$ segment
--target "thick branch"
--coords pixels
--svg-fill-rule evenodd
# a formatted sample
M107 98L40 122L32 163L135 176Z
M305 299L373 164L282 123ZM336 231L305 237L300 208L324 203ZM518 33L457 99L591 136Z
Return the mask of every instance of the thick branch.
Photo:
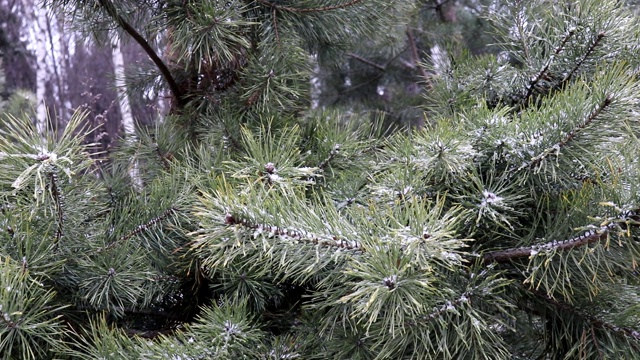
M138 43L153 62L161 73L167 83L180 108L185 105L186 101L178 85L167 66L160 58L142 35L138 32L120 15L118 13L112 3L105 0L99 0L99 4L103 7L110 17L130 36Z
M482 261L485 265L496 262L499 263L504 263L523 258L532 256L542 251L567 251L579 247L585 246L599 241L606 240L611 231L620 228L626 228L630 222L636 222L640 221L640 215L635 211L629 211L622 216L619 220L611 222L595 230L590 230L576 237L562 241L553 241L538 245L495 251L487 253L482 256Z
M282 10L290 12L299 13L304 13L321 12L339 9L345 8L357 4L363 0L352 0L346 3L330 6L321 7L315 8L297 8L279 5L270 2L265 0L255 0L262 4L278 10Z
M566 251L578 247L580 247L606 239L609 229L605 232L596 231L594 232L588 232L578 237L562 241L553 241L539 245L495 251L484 254L482 258L484 263L487 264L494 262L502 263L512 261L521 258L529 257L537 253L542 250L547 250Z

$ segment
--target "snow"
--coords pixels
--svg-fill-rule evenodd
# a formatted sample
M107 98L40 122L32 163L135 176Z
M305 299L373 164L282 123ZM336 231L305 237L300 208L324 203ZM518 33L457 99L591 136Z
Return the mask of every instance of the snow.
M481 207L485 207L488 206L493 203L498 203L502 201L503 197L498 196L494 193L486 190L483 190L483 198L480 205Z

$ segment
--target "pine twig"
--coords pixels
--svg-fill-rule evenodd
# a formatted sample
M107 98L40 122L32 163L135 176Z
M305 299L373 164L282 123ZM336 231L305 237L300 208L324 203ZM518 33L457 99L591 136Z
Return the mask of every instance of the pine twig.
M150 220L144 224L139 225L136 229L125 235L120 238L121 241L127 241L132 237L146 230L155 225L166 218L176 210L174 208L170 208L165 210L162 214Z
M340 150L341 145L340 144L336 144L332 149L327 157L321 161L319 165L317 167L322 170L325 170L326 168L339 152Z
M549 148L544 150L542 153L532 158L531 161L520 166L516 171L520 171L526 168L534 168L540 164L544 160L553 154L556 153L574 139L577 134L589 125L607 108L611 105L612 101L611 96L607 96L602 103L596 106L596 107L583 122L569 132L558 142Z
M98 252L109 249L113 248L118 242L126 241L135 236L147 230L160 222L165 219L175 211L178 209L171 207L158 216L150 220L143 224L139 225L132 231L127 234L122 236L105 247L98 250Z
M280 39L278 27L277 18L277 8L273 7L272 9L272 13L274 29L275 33L276 39L277 44L280 45Z
M293 238L299 241L327 247L358 251L366 251L359 242L354 240L347 240L341 239L336 236L323 236L311 233L305 230L283 228L278 226L258 223L253 223L248 220L236 218L231 214L226 214L225 219L225 224L228 226L240 225L259 233L264 232L280 237L286 237Z
M539 81L545 77L548 71L556 56L560 54L569 40L574 34L576 30L572 29L567 32L560 44L546 62L542 69L532 78L527 87L527 92L523 100L525 104L532 95L535 87Z
M413 33L408 27L406 30L409 46L413 59L414 65L418 68L428 87L431 87L430 77L424 68L420 65L419 60L419 56Z
M583 56L576 64L572 70L565 76L561 82L561 84L563 84L567 83L578 70L595 49L599 44L604 37L605 37L605 33L599 33L594 41L587 51Z
M49 175L51 186L51 192L54 198L56 208L57 220L57 226L55 234L55 242L54 249L58 249L61 237L63 236L64 216L63 208L64 206L64 198L60 190L58 183L58 179L55 167L54 168Z
M170 166L169 157L162 153L158 144L156 144L158 143L154 144L154 149L156 154L161 161L163 167L165 171L169 171L170 170Z
M381 71L385 72L386 70L386 66L380 65L370 60L364 58L356 54L350 52L346 54L346 55L359 61L366 64L371 66Z
M472 291L467 291L462 294L456 299L452 301L447 301L447 303L443 305L438 308L434 309L434 311L419 318L419 321L428 322L440 317L445 313L454 309L464 303L470 302L473 295ZM407 324L411 326L416 325L417 321L413 320L409 320Z

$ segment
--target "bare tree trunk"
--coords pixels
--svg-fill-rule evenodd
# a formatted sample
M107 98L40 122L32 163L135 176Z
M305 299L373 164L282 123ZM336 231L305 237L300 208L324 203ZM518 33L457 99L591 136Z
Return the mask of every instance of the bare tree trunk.
M115 76L115 85L122 122L126 136L135 136L135 128L134 121L127 92L127 87L125 77L124 59L121 46L120 38L114 34L111 41L112 47L112 58Z
M54 106L55 111L50 115L55 117L53 120L54 124L63 121L64 117L62 116L64 112L62 107L64 103L63 95L64 91L64 75L60 66L62 52L61 47L63 46L58 18L49 13L46 17L46 28L50 52L49 51L50 69L54 72L50 74L51 80L51 85L55 102L49 103L49 107Z
M50 84L51 72L50 70L47 49L49 42L49 38L47 30L48 26L47 11L39 6L34 6L34 19L37 66L36 73L36 128L40 134L46 134L47 130L47 125L48 113L45 101L47 94L47 88Z
M112 38L111 42L112 48L112 58L115 76L115 85L119 107L121 115L121 120L124 128L126 141L135 141L136 137L135 126L128 95L125 74L124 56L122 50L120 38L117 34L112 34ZM133 159L129 172L133 182L138 188L142 188L142 182L139 174L138 161Z

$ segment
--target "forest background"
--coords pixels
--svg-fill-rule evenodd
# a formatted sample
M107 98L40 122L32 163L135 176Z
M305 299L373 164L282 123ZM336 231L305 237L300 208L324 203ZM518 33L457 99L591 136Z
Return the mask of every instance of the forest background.
M66 121L77 108L81 107L91 111L88 117L91 127L99 128L86 141L98 141L106 151L121 134L134 131L131 126L151 126L162 119L169 109L169 93L146 89L139 91L127 88L141 72L153 65L139 44L126 37L121 40L116 37L99 41L75 30L63 14L44 7L36 0L0 0L0 60L1 64L0 95L5 111L15 115L25 112L35 119L45 119L45 114L55 121ZM321 66L315 59L311 81L313 106L345 109L356 112L382 111L389 122L405 125L422 123L422 111L418 106L423 103L425 70L417 64L430 56L444 58L444 46L453 43L461 45L475 55L497 50L490 46L492 39L484 16L492 2L487 0L465 0L459 1L435 0L420 2L403 24L398 25L397 33L389 34L384 38L368 39L354 47L343 49L337 61ZM161 56L163 49L155 49Z

